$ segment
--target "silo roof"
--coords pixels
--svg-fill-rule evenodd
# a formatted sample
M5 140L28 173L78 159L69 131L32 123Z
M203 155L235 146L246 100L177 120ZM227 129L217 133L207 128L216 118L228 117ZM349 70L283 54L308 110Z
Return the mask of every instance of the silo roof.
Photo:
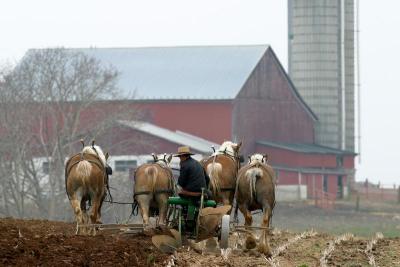
M117 84L124 96L135 94L135 99L234 99L257 64L268 48L268 45L239 45L237 46L204 46L170 47L126 48L78 48L69 50L82 52L99 60L106 65L113 65L121 73Z

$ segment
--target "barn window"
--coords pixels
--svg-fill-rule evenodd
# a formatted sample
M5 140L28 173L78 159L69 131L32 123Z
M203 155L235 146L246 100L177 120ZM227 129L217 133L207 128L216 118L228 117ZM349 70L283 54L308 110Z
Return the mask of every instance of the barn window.
M137 161L135 160L117 160L119 161L115 161L115 171L121 172L125 172L129 170L137 167Z

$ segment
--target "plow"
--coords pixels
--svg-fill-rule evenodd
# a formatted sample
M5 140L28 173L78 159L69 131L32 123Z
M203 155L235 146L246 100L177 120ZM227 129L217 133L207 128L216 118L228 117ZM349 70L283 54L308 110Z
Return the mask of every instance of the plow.
M144 232L152 236L152 243L160 250L165 253L172 253L182 246L188 245L197 250L192 244L208 239L213 238L217 238L219 248L224 249L229 248L229 235L234 232L247 232L251 229L263 229L262 227L242 226L230 221L230 217L229 213L232 207L230 205L218 206L214 200L206 199L204 191L200 193L187 192L187 194L182 193L177 196L172 196L168 198L168 212L166 224L146 232L142 223L136 223L122 224L118 223L104 224L93 224L81 225L78 227L95 227L97 232L121 234L126 235L142 233Z
M226 214L231 210L231 205L218 206L214 200L206 200L204 191L198 195L190 194L180 194L179 196L169 197L168 201L167 234L157 235L152 237L153 244L162 251L167 253L172 252L181 246L186 244L192 241L197 242L213 237L218 237L220 248L227 248L230 229L230 215Z

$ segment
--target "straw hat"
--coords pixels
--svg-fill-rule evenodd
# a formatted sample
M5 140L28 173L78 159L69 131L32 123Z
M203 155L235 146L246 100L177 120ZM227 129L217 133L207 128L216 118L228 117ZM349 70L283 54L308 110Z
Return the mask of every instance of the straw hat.
M178 153L174 155L174 157L178 157L184 155L194 155L194 154L190 152L190 147L188 146L182 146L178 148Z

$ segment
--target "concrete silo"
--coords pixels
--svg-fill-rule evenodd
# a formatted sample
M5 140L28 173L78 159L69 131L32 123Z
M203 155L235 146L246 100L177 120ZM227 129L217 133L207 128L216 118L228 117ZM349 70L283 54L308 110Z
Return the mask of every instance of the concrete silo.
M355 124L354 41L354 0L288 0L289 65L289 74L300 94L318 116L319 121L316 126L315 137L316 143L326 146L353 151L355 150Z

